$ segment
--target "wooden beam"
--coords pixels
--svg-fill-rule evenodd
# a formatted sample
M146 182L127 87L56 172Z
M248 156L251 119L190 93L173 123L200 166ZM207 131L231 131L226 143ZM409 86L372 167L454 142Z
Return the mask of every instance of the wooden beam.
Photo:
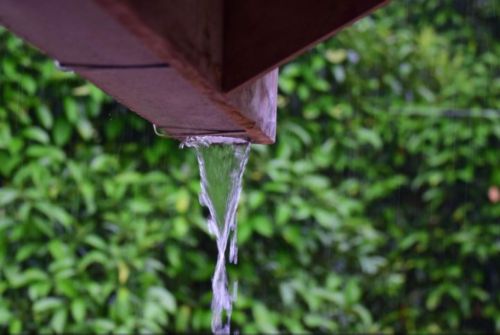
M228 92L246 84L290 60L319 42L329 37L353 22L388 2L388 0L173 0L166 1L156 0L97 0L110 14L119 18L129 29L134 31L151 49L169 60L194 83L204 87L210 86L217 90Z
M389 1L385 0L236 0L226 0L224 8L224 38L222 89L226 91L231 90L265 74L270 70L284 64L326 38L330 37L341 29Z
M243 137L259 143L273 143L275 136L277 85L277 67L370 11L387 2L386 0L146 0L0 0L0 23L98 86L147 120L163 128L174 137L202 134Z
M138 114L160 127L173 137L180 139L190 135L207 134L245 138L257 143L274 143L275 131L277 76L276 71L229 94L225 94L215 89L206 78L201 59L195 66L191 65L200 55L194 51L185 59L167 56L141 39L140 31L150 31L138 21L134 21L134 27L123 24L135 18L136 14L127 17L129 8L124 6L121 12L116 10L122 3L117 0L113 11L94 0L1 0L0 5L0 23L70 69L86 78ZM180 50L189 45L191 35L173 34L172 43L184 43ZM256 95L262 97L262 90L268 92L265 98L255 99ZM158 5L171 2L156 1ZM150 38L154 40L157 36L151 33ZM180 18L172 24L180 24Z

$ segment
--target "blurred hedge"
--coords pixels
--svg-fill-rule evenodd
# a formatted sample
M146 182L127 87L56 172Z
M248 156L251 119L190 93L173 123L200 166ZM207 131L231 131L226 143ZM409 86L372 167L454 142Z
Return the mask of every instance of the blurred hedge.
M255 146L249 161L239 215L240 264L230 267L231 277L239 280L239 296L233 318L235 327L243 332L368 331L392 332L461 330L500 331L500 204L488 198L488 191L500 185L500 53L497 4L493 1L396 1L281 70L278 140L274 146ZM216 247L208 235L198 199L198 173L193 152L179 149L177 143L153 136L151 126L75 76L55 70L53 63L2 29L0 39L0 330L11 332L120 332L205 331L209 329L210 280L215 262Z

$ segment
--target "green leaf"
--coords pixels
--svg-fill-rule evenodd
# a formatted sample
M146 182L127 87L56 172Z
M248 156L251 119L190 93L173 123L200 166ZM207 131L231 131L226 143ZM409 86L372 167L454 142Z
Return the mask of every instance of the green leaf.
M50 311L59 307L62 306L63 302L60 298L52 297L48 297L40 299L33 304L33 311L36 313L41 313Z
M78 123L80 116L78 105L76 101L73 98L69 97L65 97L63 102L64 106L64 110L67 118L70 123L75 125Z
M176 301L174 297L169 291L162 287L151 287L148 291L148 296L150 296L152 300L153 299L165 310L171 313L173 313L176 311L177 307Z
M26 129L23 133L26 138L45 144L49 142L49 137L47 133L42 129L38 127L31 127Z
M43 103L40 107L36 108L36 113L39 120L43 127L47 129L51 129L53 125L53 117L47 106Z
M275 328L275 323L271 313L266 307L266 306L260 303L255 303L252 308L252 312L255 319L256 324L259 330L264 333L277 333L278 331L276 327Z
M54 315L51 320L51 326L53 330L57 333L62 333L66 324L67 318L67 311L64 309L59 309Z
M63 225L65 228L69 228L74 220L69 213L63 208L50 203L43 202L39 202L34 205L37 209L48 217L48 218L56 221Z
M247 224L251 224L254 230L258 232L260 234L266 237L271 237L273 234L273 227L272 223L267 217L263 216L257 216L249 221Z
M13 202L19 197L19 193L16 189L8 188L0 188L0 206L5 206Z
M53 132L54 140L55 144L59 146L62 146L68 143L68 142L71 137L72 132L72 128L70 124L65 120L60 118L56 119L56 120Z
M85 242L89 245L97 249L102 250L104 251L108 249L109 245L100 237L96 235L89 235L85 238Z
M71 314L75 320L76 322L80 323L84 321L85 320L86 310L85 301L82 299L75 299L71 304Z
M345 293L348 303L353 304L359 301L359 300L361 296L361 290L359 286L356 281L352 280L351 280L349 281L348 281L345 287Z
M80 119L77 124L77 129L80 135L84 140L88 140L92 138L94 134L94 128L93 128L91 123L86 119Z

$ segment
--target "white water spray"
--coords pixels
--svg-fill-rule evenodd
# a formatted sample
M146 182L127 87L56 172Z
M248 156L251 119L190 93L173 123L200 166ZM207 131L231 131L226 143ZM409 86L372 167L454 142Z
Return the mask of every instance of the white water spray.
M209 232L216 237L218 252L217 262L212 282L213 297L212 302L212 331L216 334L230 334L230 321L233 303L236 298L237 282L233 283L233 294L230 294L227 280L225 255L228 242L230 237L229 259L230 263L237 263L237 232L236 211L242 187L242 177L248 158L250 150L250 144L240 139L231 139L220 137L193 137L187 138L183 145L196 148L200 172L201 184L200 203L209 209L210 215L207 222ZM227 322L222 321L224 311L227 317Z

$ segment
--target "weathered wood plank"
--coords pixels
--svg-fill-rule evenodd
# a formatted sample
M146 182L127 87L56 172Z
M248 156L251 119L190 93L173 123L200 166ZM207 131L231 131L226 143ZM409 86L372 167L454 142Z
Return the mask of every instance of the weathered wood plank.
M259 143L272 143L275 139L277 87L277 71L271 71L317 42L331 35L354 20L388 1L384 0L150 0L1 0L0 5L0 22L45 52L79 73L140 115L161 127L174 137L211 132L246 138Z
M311 47L315 44L331 36L347 25L353 22L389 1L387 0L242 0L238 1L226 0L224 8L224 40L222 89L228 91L262 75L268 71L285 63Z
M156 35L136 17L138 12L130 13L126 7L117 15L117 11L110 12L102 3L92 0L22 0L1 0L0 5L0 23L51 56L83 76L138 114L160 127L173 137L181 139L187 135L206 134L241 137L260 143L272 143L274 139L274 128L268 124L260 123L275 119L275 101L263 100L259 103L248 99L256 89L259 95L263 87L273 92L277 91L276 81L263 79L256 81L229 95L221 93L202 75L204 63L200 61L197 68L190 63L199 57L201 53L210 55L214 48L209 43L206 50L192 50L178 58L158 51L143 40L137 31L147 32L154 41ZM172 38L172 51L181 50L190 44L191 34L183 36L174 34ZM204 17L205 12L201 9L194 17ZM173 20L173 24L180 24L182 15ZM158 1L158 7L150 7L155 10L165 10ZM204 42L203 36L196 36L196 42ZM113 0L118 5L123 5L126 1ZM172 61L177 66L164 67ZM195 20L184 24L195 24ZM270 78L275 78L275 74L269 74ZM154 64L164 64L156 68ZM270 115L260 115L261 111ZM180 5L180 1L171 1ZM132 27L126 24L132 22ZM246 98L239 98L240 94Z

